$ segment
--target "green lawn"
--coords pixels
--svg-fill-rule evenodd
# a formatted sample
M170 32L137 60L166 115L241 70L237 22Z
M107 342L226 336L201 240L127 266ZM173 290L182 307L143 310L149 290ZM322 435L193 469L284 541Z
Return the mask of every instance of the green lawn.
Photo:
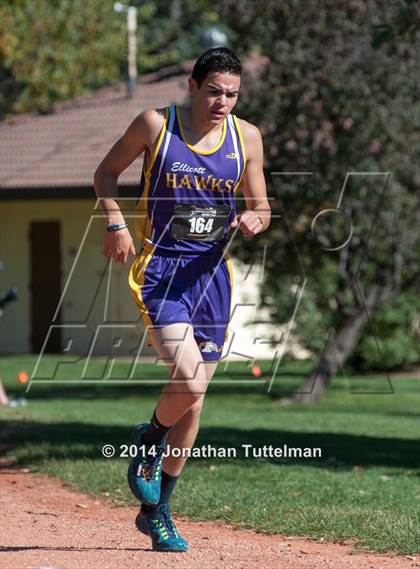
M419 382L414 379L393 378L391 384L383 377L337 377L321 403L311 406L282 405L277 398L267 396L264 381L254 379L245 364L233 364L225 374L222 367L210 386L203 411L200 432L195 446L232 447L237 450L238 458L190 458L171 501L174 512L200 520L224 520L235 525L283 535L304 536L311 539L355 540L358 547L379 551L393 550L402 554L414 554L419 551L419 455ZM161 366L143 365L134 376L150 383L129 382L117 384L117 377L129 377L128 363L122 364L108 372L105 360L96 360L85 373L97 383L41 383L35 378L27 395L28 407L2 409L3 428L8 441L14 447L7 453L20 464L62 479L80 490L103 496L115 505L136 503L126 485L127 458L104 459L101 455L101 445L108 443L119 449L120 445L128 444L132 425L149 419L166 373ZM322 457L317 459L245 458L242 444L322 448ZM0 361L0 375L8 391L16 396L24 396L25 386L16 386L16 373L23 368L32 373L34 357L3 357ZM272 394L288 394L301 383L308 364L292 363L282 365L273 385ZM47 358L37 374L39 378L57 377L69 380L79 375L84 363L56 366L55 358ZM264 379L269 378L269 363L263 366Z

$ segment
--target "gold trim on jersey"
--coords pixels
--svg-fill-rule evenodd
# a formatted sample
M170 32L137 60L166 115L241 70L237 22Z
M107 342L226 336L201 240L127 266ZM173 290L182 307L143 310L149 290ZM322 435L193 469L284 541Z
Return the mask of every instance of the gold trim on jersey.
M151 171L153 167L159 150L162 143L165 132L166 132L169 115L169 110L167 106L165 109L165 115L164 122L161 129L156 145L153 152L151 160L151 164L149 166L146 171L146 174L150 175Z
M243 167L242 172L238 181L234 189L234 193L236 192L240 185L242 181L243 175L245 171L247 160L245 150L245 146L244 142L241 128L239 124L239 121L235 115L232 115L238 134L242 153L243 161Z
M153 326L152 322L142 296L142 288L144 284L146 269L153 255L153 249L146 248L141 251L134 261L130 269L128 281L134 299L140 310L145 326Z
M169 110L167 106L165 109L165 118L154 149L151 158L151 164L146 168L145 159L143 164L144 186L143 193L139 200L136 208L137 212L135 227L136 237L140 240L150 239L152 232L152 224L148 214L148 203L147 205L150 183L151 173L164 137L166 132L169 114Z
M224 256L229 273L230 287L230 310L232 309L232 305L233 287L234 286L233 273L232 263L230 257L225 251ZM226 329L224 341L225 343L228 337L228 328L230 321L230 315L229 317L229 321L227 326Z
M217 145L212 150L206 151L199 150L194 146L189 143L185 134L182 123L178 106L176 106L176 114L181 135L183 141L188 148L194 152L203 155L209 155L215 152L221 147L225 140L227 128L226 125L226 118L224 119L222 127L222 134L220 139Z

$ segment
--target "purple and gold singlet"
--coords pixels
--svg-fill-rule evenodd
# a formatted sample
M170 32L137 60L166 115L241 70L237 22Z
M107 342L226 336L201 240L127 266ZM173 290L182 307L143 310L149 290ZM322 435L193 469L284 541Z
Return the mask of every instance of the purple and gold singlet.
M143 169L140 188L139 212L147 214L140 218L137 228L137 237L156 247L156 253L162 250L180 253L202 253L218 247L221 243L203 241L195 239L174 239L171 235L171 219L174 214L174 204L203 206L223 205L231 211L225 223L225 232L236 214L234 195L241 179L245 164L242 136L236 117L229 115L223 124L221 139L212 151L198 151L188 143L184 135L179 112L173 105L166 109L166 119L157 142L151 166Z
M236 214L235 193L240 183L246 163L243 139L237 118L230 114L224 121L219 143L210 151L200 151L191 146L184 135L179 111L174 105L165 109L165 120L149 165L143 167L138 205L137 237L143 241L143 248L133 264L130 272L129 283L146 325L151 326L163 326L177 322L186 322L192 325L197 343L205 360L216 360L220 358L229 320L232 282L230 261L224 253L229 226Z

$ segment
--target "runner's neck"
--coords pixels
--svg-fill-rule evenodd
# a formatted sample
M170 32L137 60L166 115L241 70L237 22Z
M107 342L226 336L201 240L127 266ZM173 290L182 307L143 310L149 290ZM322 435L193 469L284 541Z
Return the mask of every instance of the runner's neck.
M210 150L216 146L222 137L223 131L223 121L217 125L213 125L203 122L198 112L192 107L178 107L180 117L185 135L191 145L196 147L200 150Z

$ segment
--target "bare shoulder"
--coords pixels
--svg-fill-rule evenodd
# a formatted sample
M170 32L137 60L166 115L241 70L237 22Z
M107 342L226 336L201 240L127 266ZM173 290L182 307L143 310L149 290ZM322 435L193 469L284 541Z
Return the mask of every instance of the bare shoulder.
M136 130L140 129L147 134L148 146L153 146L153 145L161 130L164 123L166 114L165 112L165 108L158 108L156 109L150 109L146 110L141 113L134 119L133 124Z
M250 153L251 149L255 149L262 146L262 139L260 131L257 126L254 125L243 119L237 117L244 141L245 151L247 155L247 159L251 158L250 157Z
M165 108L159 108L155 109L150 109L146 110L139 114L137 118L142 120L148 126L152 128L155 127L161 127L165 119Z

